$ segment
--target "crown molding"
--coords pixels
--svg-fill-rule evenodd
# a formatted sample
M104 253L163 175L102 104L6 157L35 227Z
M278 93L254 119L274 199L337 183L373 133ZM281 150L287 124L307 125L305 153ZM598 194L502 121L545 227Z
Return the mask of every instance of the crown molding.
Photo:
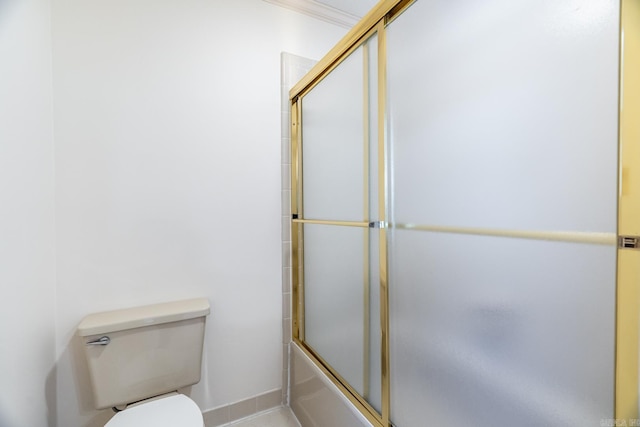
M358 22L360 21L361 17L348 13L327 5L311 0L264 0L264 1L293 10L300 13L337 25L350 29Z

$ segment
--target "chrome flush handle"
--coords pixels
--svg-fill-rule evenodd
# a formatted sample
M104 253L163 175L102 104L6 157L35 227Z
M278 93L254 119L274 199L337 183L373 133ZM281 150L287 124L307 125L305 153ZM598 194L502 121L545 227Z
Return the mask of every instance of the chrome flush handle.
M107 336L103 336L98 339L86 342L86 345L92 345L105 346L109 344L110 342L110 338Z

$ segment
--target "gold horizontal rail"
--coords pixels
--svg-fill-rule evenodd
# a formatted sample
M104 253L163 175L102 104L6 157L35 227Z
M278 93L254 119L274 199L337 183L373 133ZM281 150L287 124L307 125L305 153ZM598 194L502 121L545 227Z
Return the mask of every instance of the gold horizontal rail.
M358 227L369 228L369 222L345 221L322 220L308 219L293 219L292 222L295 223L307 224L328 225L343 226Z
M592 232L549 231L510 230L506 229L496 229L465 227L435 226L420 225L407 223L409 224L390 224L390 228L422 231L485 236L516 238L539 240L607 245L617 246L617 235L614 233Z

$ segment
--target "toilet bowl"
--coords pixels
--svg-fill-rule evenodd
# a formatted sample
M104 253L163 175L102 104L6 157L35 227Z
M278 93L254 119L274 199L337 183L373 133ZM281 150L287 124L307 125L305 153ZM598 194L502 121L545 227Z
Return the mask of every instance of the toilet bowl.
M115 415L104 427L204 427L204 423L201 411L195 402L183 394L173 393L156 399L141 402L131 406Z

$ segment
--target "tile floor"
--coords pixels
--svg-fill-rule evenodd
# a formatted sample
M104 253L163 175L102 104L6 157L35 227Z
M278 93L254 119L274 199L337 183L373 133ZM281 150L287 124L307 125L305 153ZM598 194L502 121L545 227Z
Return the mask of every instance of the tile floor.
M249 417L226 424L222 427L301 427L291 410L287 407L281 406Z

